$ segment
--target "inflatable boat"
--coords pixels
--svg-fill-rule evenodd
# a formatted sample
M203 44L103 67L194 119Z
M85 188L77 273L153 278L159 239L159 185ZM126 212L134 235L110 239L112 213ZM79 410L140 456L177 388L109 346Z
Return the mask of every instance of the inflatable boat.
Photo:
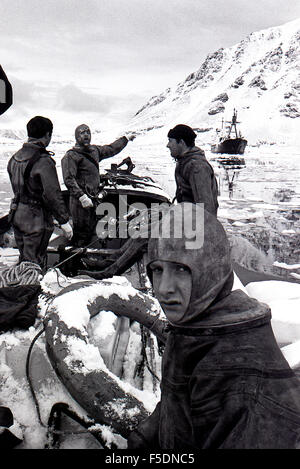
M41 283L42 290L39 303L39 318L29 331L15 331L0 335L0 364L4 386L0 386L0 400L10 405L23 431L23 442L20 448L126 448L126 439L129 433L142 420L153 411L160 396L160 366L164 345L167 323L160 306L151 294L151 287L146 277L145 264L146 238L131 240L118 238L96 239L94 245L82 249L67 245L57 228L48 249L50 269ZM134 175L132 162L126 159L126 170L113 166L102 178L105 195L104 201L111 203L116 207L116 224L121 222L118 207L120 197L126 197L127 206L132 208L137 203L143 203L146 211L154 204L160 203L171 204L170 198L151 178ZM288 316L283 324L276 316L273 325L276 337L291 366L297 370L300 362L294 359L299 350L300 329L296 319ZM237 265L234 270L238 273L236 288L244 288L250 283L282 280L276 277L249 271ZM128 214L133 221L138 213L129 210ZM65 190L64 195L68 202L68 194Z

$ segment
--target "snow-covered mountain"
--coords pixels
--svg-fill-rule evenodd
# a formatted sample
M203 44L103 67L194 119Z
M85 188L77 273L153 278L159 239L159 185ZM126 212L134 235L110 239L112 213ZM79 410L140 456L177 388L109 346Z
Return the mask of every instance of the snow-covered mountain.
M216 127L220 127L221 121L231 119L234 107L238 112L238 120L242 122L241 129L251 145L261 141L283 143L294 143L299 139L300 121L300 18L284 25L252 33L238 44L226 49L222 48L208 55L200 68L176 86L167 89L159 95L151 98L136 114L130 122L131 129L146 130L183 123L190 125L206 138L213 135Z
M22 140L25 138L26 134L27 133L23 130L17 129L0 129L0 138L1 140L6 139L18 140Z

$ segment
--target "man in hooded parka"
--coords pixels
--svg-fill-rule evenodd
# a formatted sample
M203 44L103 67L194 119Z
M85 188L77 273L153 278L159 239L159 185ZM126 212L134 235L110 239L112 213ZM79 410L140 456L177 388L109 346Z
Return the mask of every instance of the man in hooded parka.
M69 207L73 222L74 237L72 241L74 245L85 246L89 243L95 233L96 223L96 203L100 190L100 184L99 163L103 160L111 157L117 154L123 150L129 141L133 140L136 137L132 134L120 138L108 145L91 145L91 133L90 129L87 125L81 124L75 130L76 145L67 152L62 160L62 170L64 182L69 191L70 197Z
M169 130L168 135L168 142L167 147L170 151L171 156L175 159L176 163L175 173L176 189L176 199L178 203L185 202L203 203L205 210L217 216L218 204L218 184L212 167L205 157L205 152L200 148L195 145L196 134L190 126L180 124Z
M181 450L215 449L296 448L300 446L300 382L283 356L275 340L270 323L271 315L269 307L248 296L240 290L232 291L233 279L229 244L222 226L215 217L204 211L204 241L201 247L191 248L191 232L186 228L183 236L176 238L171 230L169 238L150 239L148 250L148 272L155 293L164 311L169 323L162 363L161 400L152 415L138 426L129 436L128 448ZM174 217L181 213L183 221L192 216L201 218L201 207L197 204L185 204L172 206L168 216ZM164 215L162 225L167 227L168 217Z
M64 202L52 153L46 150L51 140L53 125L49 119L41 116L36 116L27 123L28 140L17 153L12 156L8 163L7 168L14 194L14 207L12 221L16 243L20 253L20 262L29 261L38 264L45 270L47 262L47 249L49 241L54 229L53 217L58 221L66 238L71 239L73 234L72 228L69 222L69 215Z

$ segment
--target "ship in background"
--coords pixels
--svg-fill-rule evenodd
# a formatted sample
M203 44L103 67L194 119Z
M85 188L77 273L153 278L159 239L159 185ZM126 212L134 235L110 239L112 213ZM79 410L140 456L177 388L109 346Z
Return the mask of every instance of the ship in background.
M247 140L242 136L241 132L237 130L237 126L240 122L237 121L237 112L234 108L232 120L226 122L231 125L228 125L224 130L224 122L222 118L222 129L216 129L217 135L217 141L211 145L211 149L212 153L228 154L232 155L243 155L247 144Z

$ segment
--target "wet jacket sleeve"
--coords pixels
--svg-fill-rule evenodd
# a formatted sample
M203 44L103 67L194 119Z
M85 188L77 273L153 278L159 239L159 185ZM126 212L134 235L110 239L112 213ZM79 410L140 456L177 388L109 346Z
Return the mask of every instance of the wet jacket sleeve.
M159 433L160 411L160 401L156 407L153 413L146 419L129 435L128 442L128 449L159 449Z
M59 224L63 224L67 223L69 219L69 215L64 202L56 170L55 163L51 158L47 157L48 158L43 158L39 171L38 170L43 190L43 200L45 205L47 209L54 217L59 223Z
M75 154L71 152L67 152L65 156L62 159L61 163L62 171L64 182L71 195L79 199L84 193L82 189L79 186L77 182L76 177L78 169L78 159Z
M188 181L191 187L195 204L196 203L204 203L205 209L213 214L215 210L215 204L212 191L211 184L211 180L212 176L210 167L207 164L193 161L192 161L185 166L183 174L184 178Z
M112 143L108 145L101 146L95 145L98 150L99 154L99 161L103 160L104 159L109 158L117 154L123 150L127 144L128 140L125 136L118 139Z

